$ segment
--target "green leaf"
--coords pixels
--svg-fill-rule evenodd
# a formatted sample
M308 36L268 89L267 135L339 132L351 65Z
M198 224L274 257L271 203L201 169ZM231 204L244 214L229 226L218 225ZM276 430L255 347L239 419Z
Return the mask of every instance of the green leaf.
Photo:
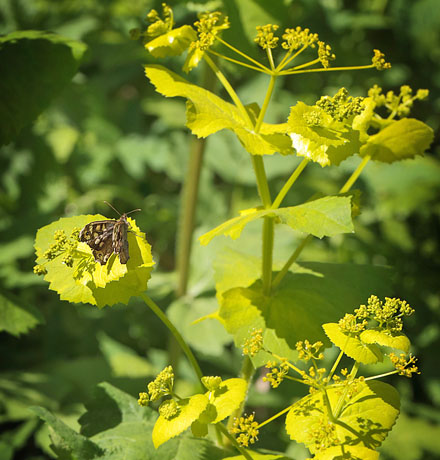
M286 457L282 454L269 454L256 452L252 450L246 448L246 452L251 456L252 460L288 460L288 457ZM230 457L230 456L224 458L223 460L248 460L242 455L239 455L235 456Z
M367 329L360 334L360 338L363 343L371 344L376 343L380 345L397 349L403 351L407 353L409 350L411 345L410 341L406 335L402 333L392 335L386 331Z
M373 160L389 163L415 157L419 155L423 155L424 151L429 147L433 139L433 130L423 122L415 119L404 118L389 125L376 134L369 137L367 143L363 145L360 151L361 156L370 155Z
M119 377L127 377L134 378L154 375L155 369L146 359L138 355L130 348L116 341L101 331L97 337L100 348L111 368L114 376Z
M5 331L17 337L21 334L25 333L39 324L44 323L44 319L40 311L31 305L27 304L22 304L17 300L13 299L10 295L5 296L0 293L0 331Z
M358 152L360 147L359 136L359 132L354 130L346 123L336 121L320 107L314 106L308 106L302 102L298 102L291 110L288 120L288 126L287 130L292 140L292 145L296 149L297 155L306 157L312 161L319 163L322 167L330 165L338 165L344 160L353 154Z
M45 252L53 242L54 231L63 230L68 238L75 228L81 228L92 221L107 219L101 215L87 215L60 219L38 230L35 241L36 259L37 264L43 264L47 271L44 279L50 282L49 288L59 293L62 300L74 302L90 303L99 307L110 305L120 302L126 304L131 297L145 291L154 262L151 255L151 248L143 234L132 219L128 218L132 231L128 235L130 258L126 264L121 264L118 257L113 254L105 266L94 262L91 249L86 243L79 242L75 253L73 267L68 267L62 260L62 255L48 262L44 257Z
M176 56L182 54L189 46L191 42L197 40L197 35L193 28L188 25L184 25L184 26L174 29L165 34L161 35L146 43L145 47L154 57L159 58L170 56Z
M263 123L259 133L255 133L249 120L255 119L255 104L247 107L248 120L244 117L243 113L234 105L225 101L211 92L192 84L178 75L159 65L146 65L145 70L146 75L159 93L167 97L184 97L188 99L187 106L187 126L197 137L204 137L224 129L232 130L237 136L244 147L250 153L256 155L271 154L278 152L285 154L292 154L291 141L285 133L285 125L272 125Z
M398 392L394 387L379 381L355 382L357 391L343 403L340 414L337 418L338 422L333 425L334 433L338 443L348 449L351 445L363 446L373 450L379 447L394 424L398 416L400 405ZM313 437L315 433L320 433L325 426L330 427L331 423L328 418L326 406L324 404L322 392L318 392L303 398L294 404L288 413L286 419L286 430L292 440L303 443L315 454L316 449ZM328 388L327 393L330 405L333 409L337 407L342 393L340 388Z
M218 298L220 307L216 315L229 333L233 334L236 345L241 346L255 328L266 328L264 345L268 347L269 343L275 344L274 336L270 338L270 342L266 342L266 334L272 333L279 339L286 342L293 351L297 341L307 339L313 342L319 340L329 343L321 327L323 323L336 321L361 304L374 292L384 296L389 289L391 273L387 268L362 265L312 263L305 263L292 266L293 273L289 272L270 297L263 294L260 280L249 283L248 287L232 287L228 290L226 282L219 284ZM245 255L237 256L221 266L221 270L229 270L228 279L231 286L235 284L233 279L235 274L239 282L247 278L248 282L255 274L253 264L246 275ZM216 278L221 275L217 265ZM278 345L283 348L283 342ZM243 263L239 262L242 257Z
M68 39L53 33L47 32L29 30L31 31L17 31L0 38L0 73L2 77L0 83L0 93L2 97L0 103L0 145L6 144L17 137L22 128L30 123L48 106L50 102L71 79L75 74L86 49L86 45L80 42Z
M369 364L376 363L383 360L383 354L378 346L373 343L372 344L364 343L359 337L351 335L342 331L337 323L329 323L322 326L326 334L333 344L334 344L344 352L348 356L358 362L365 364Z
M199 240L202 245L208 244L215 236L222 235L228 236L233 239L237 239L246 225L255 220L267 216L273 217L278 219L278 221L291 227L292 229L304 232L320 238L327 236L333 236L337 234L353 232L353 226L351 218L351 197L339 197L331 196L304 203L301 205L276 209L250 210L243 211L242 215L229 220L225 222L209 232L201 236Z
M223 354L225 344L230 343L231 338L217 321L209 320L200 322L196 320L202 317L208 317L218 306L216 299L203 297L194 299L179 299L172 303L167 310L167 315L182 335L189 345L206 355L219 356Z
M178 415L168 420L161 416L160 415L154 426L152 437L155 449L173 437L177 436L191 426L194 421L198 419L208 406L209 402L208 398L205 395L197 394L189 398L177 401L179 409Z
M86 460L95 458L101 455L102 451L99 446L84 436L76 432L59 419L44 408L42 407L34 406L29 408L32 411L48 424L53 429L54 433L52 440L54 444L53 448L55 452L72 455L74 458L78 458L82 460Z
M215 407L215 418L209 422L211 423L218 423L233 413L239 407L246 397L247 385L246 380L239 378L234 378L223 381L216 390L204 394L209 399L209 403Z

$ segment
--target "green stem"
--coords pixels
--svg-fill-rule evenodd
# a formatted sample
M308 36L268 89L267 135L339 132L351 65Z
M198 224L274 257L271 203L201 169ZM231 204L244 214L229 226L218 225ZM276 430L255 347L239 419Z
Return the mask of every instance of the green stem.
M258 425L258 429L262 427L276 419L281 416L285 413L289 411L292 407L292 405L291 405L276 414Z
M342 395L340 396L334 412L335 418L338 419L340 415L346 398L349 391L349 385L347 385L344 389ZM355 362L353 366L352 370L350 373L350 381L353 381L359 369L360 363L356 362Z
M232 50L236 53L248 60L257 66L262 70L266 72L270 72L270 69L265 66L259 62L247 55L238 49L234 47L225 41L221 38L217 36L216 35L216 40L217 40L227 47Z
M362 70L366 69L375 68L375 66L373 65L367 65L363 66L342 67L322 68L302 70L288 70L279 72L279 75L291 75L303 73L324 72L340 71L342 70L346 71L347 70ZM307 64L303 64L305 65L298 66L292 69L297 69L298 67L302 67ZM307 63L308 66L311 63Z
M266 93L264 101L255 126L254 131L258 133L259 132L265 116L268 106L269 103L273 93L275 86L276 79L277 77L273 75L271 75L271 76L268 87Z
M169 330L181 347L191 364L196 375L199 381L204 376L195 357L183 338L176 328L162 311L159 307L149 296L144 293L140 293L142 298L147 305Z
M371 158L371 156L370 155L366 155L362 160L362 161L351 175L350 177L340 190L339 193L344 193L348 192L363 170Z
M222 423L217 423L216 428L218 426L223 435L230 441L230 444L234 445L234 446L243 456L246 460L253 460L252 456L241 446L239 445L234 436L231 435L228 430Z
M271 217L264 217L263 221L262 250L262 272L263 292L266 296L270 295L272 284L273 251L274 237L274 219Z
M299 176L307 165L309 161L307 158L304 158L286 182L282 188L273 202L272 209L278 209L282 201Z
M331 379L337 368L345 352L341 351L338 356L328 376L329 379Z
M229 57L217 52L213 50L208 50L209 53L223 59L234 63L241 66L255 70L259 72L262 72L262 68L254 66L235 59ZM264 71L264 73L269 73L266 71Z

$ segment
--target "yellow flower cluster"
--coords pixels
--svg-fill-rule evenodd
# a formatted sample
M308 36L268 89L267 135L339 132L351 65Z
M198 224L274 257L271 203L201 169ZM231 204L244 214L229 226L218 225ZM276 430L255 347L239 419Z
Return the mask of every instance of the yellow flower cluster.
M395 368L399 371L398 374L410 378L414 374L420 374L418 368L415 364L417 360L413 355L408 357L403 353L398 356L393 353L389 354L391 361Z
M236 418L233 425L231 429L231 433L237 435L236 440L241 446L248 447L250 442L252 445L258 438L259 431L258 428L258 423L254 420L255 414L251 414L250 416L247 416Z
M271 49L276 48L278 44L279 38L275 36L275 31L280 27L277 25L268 24L263 26L257 26L257 35L254 40L261 48L266 49Z
M263 330L262 329L258 329L254 331L253 331L250 339L246 340L243 346L243 354L248 356L253 357L263 348L263 338L262 334Z
M281 383L286 375L287 375L289 370L289 366L286 359L283 359L278 367L278 363L270 361L266 364L266 368L272 369L263 377L263 381L268 381L273 388L277 388Z

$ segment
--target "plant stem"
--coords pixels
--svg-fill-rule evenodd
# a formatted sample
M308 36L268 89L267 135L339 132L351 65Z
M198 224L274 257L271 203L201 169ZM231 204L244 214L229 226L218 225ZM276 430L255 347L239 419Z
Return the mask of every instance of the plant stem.
M140 293L142 298L147 305L169 330L181 347L191 364L196 375L199 381L203 376L202 372L196 359L191 350L181 335L175 327L159 307L149 296L144 293Z
M338 356L328 376L329 379L331 379L337 368L345 352L341 351Z
M309 161L307 158L304 158L286 182L282 188L273 202L271 207L274 209L278 209L282 201L299 176L307 165Z
M303 240L285 264L282 269L275 278L272 283L272 289L276 288L284 277L288 271L290 267L297 259L306 245L312 240L313 236L309 234ZM371 157L370 155L366 155L353 173L340 190L339 193L345 193L349 191L367 164ZM277 198L274 202L275 203L278 198L278 195Z
M258 428L260 428L276 419L277 418L281 416L285 413L289 411L292 407L294 405L291 405L276 414L258 425Z
M263 231L262 238L263 242L262 253L262 271L263 293L267 296L269 296L271 291L272 285L272 278L273 256L274 232L274 219L271 217L264 217L263 222Z
M236 53L248 60L257 66L262 70L268 72L270 71L270 69L254 59L244 53L231 45L218 36L216 36L216 40L217 40L227 47L234 51Z
M263 104L261 109L255 126L254 131L258 133L259 132L265 116L268 106L268 105L273 94L274 88L275 88L276 76L272 75L271 76L268 86Z
M219 427L219 429L222 433L230 442L243 456L246 460L253 460L252 456L241 446L238 443L235 438L231 435L226 427L225 427L221 422L215 425Z
M336 419L338 419L341 413L343 406L344 403L349 390L349 385L347 385L344 389L342 395L340 396L334 412L334 415ZM350 381L354 380L359 369L360 363L356 362L355 362L353 366L352 370L350 373Z

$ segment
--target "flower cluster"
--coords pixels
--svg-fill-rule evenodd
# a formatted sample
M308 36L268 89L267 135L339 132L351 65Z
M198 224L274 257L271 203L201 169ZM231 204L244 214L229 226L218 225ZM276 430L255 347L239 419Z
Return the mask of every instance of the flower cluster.
M287 50L291 51L299 49L301 47L310 47L314 48L315 44L318 40L318 34L314 33L310 33L310 29L306 28L303 30L299 25L295 29L291 29L287 28L282 36L283 40L282 47Z
M385 302L381 301L378 297L373 295L368 300L367 305L361 305L355 310L355 314L347 314L339 321L339 325L342 331L358 335L369 326L371 320L377 323L376 327L391 334L401 332L403 328L403 316L410 316L414 311L407 302L396 298L391 298L385 297Z
M317 360L321 360L324 356L322 352L323 347L323 343L319 341L312 344L307 340L302 341L298 341L296 344L296 351L297 349L299 359L307 362L311 359Z
M222 381L221 377L217 376L203 376L201 380L202 384L210 391L214 391L219 387L222 382Z
M387 62L386 63L385 56L380 50L374 49L374 55L372 59L372 63L376 68L378 70L383 70L391 68L391 64Z
M74 254L77 248L80 229L75 227L68 238L63 230L56 230L53 237L54 241L44 253L43 257L49 261L53 260L57 257L63 255L62 262L69 267L72 267L74 262ZM34 274L43 275L47 273L47 271L43 264L38 264L34 266Z
M250 442L252 445L258 438L259 431L258 428L258 423L254 420L255 414L251 414L250 416L247 416L236 418L233 425L231 429L231 433L237 435L236 440L241 446L248 447Z
M316 105L321 108L333 118L338 121L343 121L352 116L359 115L363 110L363 105L362 105L364 98L360 97L351 97L345 88L341 88L333 97L327 96L323 96L317 101Z
M181 409L176 401L172 399L169 399L162 402L158 409L160 415L166 419L167 420L169 420L179 415Z
M418 359L411 355L407 359L407 356L403 353L398 356L391 352L389 356L394 368L399 371L398 374L409 378L415 373L420 374L418 368L415 364Z
M174 382L174 375L173 371L172 366L166 366L157 376L154 381L150 382L147 386L148 390L148 393L143 392L139 394L138 404L143 406L147 405L149 401L154 401L164 396L171 395L172 393Z
M400 92L397 96L393 91L389 91L385 94L382 94L382 88L376 85L375 85L368 91L368 96L372 98L378 107L385 106L391 113L395 113L397 116L402 117L409 115L411 109L415 100L422 100L428 97L430 91L426 89L419 89L414 96L411 86L406 85L400 86Z
M266 365L266 369L267 368L272 370L263 377L263 381L268 381L273 388L277 388L281 383L284 379L284 378L288 373L289 369L289 365L286 359L282 359L279 364L270 360Z
M253 357L263 348L263 338L262 334L263 330L262 329L258 329L254 331L253 331L250 339L246 340L243 346L243 354L248 356Z
M197 29L198 39L197 41L192 43L190 47L205 51L210 48L213 44L217 35L218 35L221 30L229 29L230 25L228 17L219 12L213 12L209 13L204 13L199 16L199 20L194 23L195 28Z
M313 443L316 451L324 450L332 446L339 444L339 441L336 430L336 425L329 420L327 416L323 415L324 416L320 417L313 429L309 433L309 438Z
M335 60L336 56L331 51L331 46L322 41L318 41L318 58L324 68L328 68L330 65L330 61Z
M268 24L263 26L257 26L257 35L254 41L263 49L271 49L276 48L278 44L279 38L275 36L275 31L280 27L277 25Z
M146 19L150 24L146 31L144 35L149 38L152 39L158 36L165 34L171 30L174 26L173 13L171 8L166 4L162 2L162 19L158 12L153 8L147 15Z

